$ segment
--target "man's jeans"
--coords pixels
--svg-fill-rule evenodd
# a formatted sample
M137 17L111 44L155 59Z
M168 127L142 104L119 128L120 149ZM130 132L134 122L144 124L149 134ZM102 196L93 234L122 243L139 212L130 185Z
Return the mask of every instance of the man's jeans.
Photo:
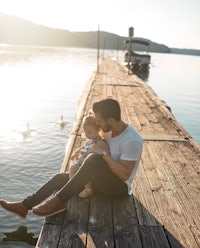
M28 197L22 202L29 210L33 208L32 207L37 205L43 201L51 195L56 191L57 191L56 195L63 204L68 200L74 196L78 195L84 188L87 183L92 180L92 186L94 191L108 197L117 197L128 196L128 188L125 182L120 179L116 176L113 173L109 168L104 159L98 154L92 153L85 159L82 165L76 174L69 180L69 173L60 173L56 175L36 192L36 193Z

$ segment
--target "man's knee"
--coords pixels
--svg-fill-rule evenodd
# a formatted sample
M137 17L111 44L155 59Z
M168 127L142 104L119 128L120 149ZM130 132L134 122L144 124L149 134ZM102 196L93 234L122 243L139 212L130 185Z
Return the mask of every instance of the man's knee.
M88 155L86 159L87 161L92 162L97 162L102 161L101 156L99 154L95 153L92 153Z
M90 153L92 154L89 154L85 160L84 159L84 163L83 166L86 167L95 168L93 169L98 168L99 168L100 165L105 164L106 164L105 160L98 154L94 153Z
M67 183L68 179L69 181L69 177L68 173L59 173L57 174L51 179L55 184L56 185L64 184Z

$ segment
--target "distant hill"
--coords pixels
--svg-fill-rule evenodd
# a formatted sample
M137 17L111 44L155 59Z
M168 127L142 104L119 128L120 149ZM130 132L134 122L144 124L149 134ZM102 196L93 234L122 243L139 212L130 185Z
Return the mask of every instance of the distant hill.
M16 17L0 13L0 43L19 44L29 45L54 46L80 47L91 48L97 48L97 31L89 32L70 32L66 30L58 29L51 28L40 25L35 24L23 19ZM100 31L100 48L111 49L120 49L122 50L124 47L123 41L128 37L122 37L111 33ZM162 45L150 41L149 51L154 52L165 52L169 53L170 49L166 46ZM141 51L145 48L140 45L135 45L133 49Z
M183 49L173 48L169 48L171 49L171 53L177 54L192 55L196 56L200 56L200 50L192 49Z
M93 48L97 48L97 31L87 32L70 32L66 30L60 29L56 29L40 25L35 24L29 21L13 16L0 13L0 43L16 44L27 45L50 46L61 46L74 47ZM124 37L111 33L100 31L100 48L117 50L118 49L122 50L125 49L124 40L128 39L128 37ZM165 45L156 43L146 39L140 38L139 39L147 41L150 43L149 52L167 53L171 53L173 50L177 53L187 52L188 55L189 50L181 49L172 50ZM134 44L134 50L140 51L144 50L144 46Z

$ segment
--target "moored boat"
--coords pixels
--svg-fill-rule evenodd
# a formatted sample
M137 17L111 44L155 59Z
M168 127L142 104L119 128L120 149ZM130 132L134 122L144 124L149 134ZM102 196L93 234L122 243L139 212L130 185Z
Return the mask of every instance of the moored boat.
M123 43L130 46L124 51L124 63L133 71L137 71L146 72L149 68L150 63L151 61L151 57L148 53L148 48L150 44L148 41L134 38L133 39L131 35L129 38L129 40L128 40L123 41L125 42ZM145 47L144 52L140 53L138 53L134 52L134 44L139 44L144 46Z

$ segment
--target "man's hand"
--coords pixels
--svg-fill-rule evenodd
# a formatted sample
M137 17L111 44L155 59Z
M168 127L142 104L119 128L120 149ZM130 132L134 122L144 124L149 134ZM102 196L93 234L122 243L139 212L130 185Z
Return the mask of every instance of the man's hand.
M91 147L90 152L96 153L100 155L101 155L103 150L98 144L95 144Z
M110 154L108 144L104 141L100 140L102 141L100 141L96 144L95 144L91 147L90 152L93 152L98 154L101 155L103 150L107 152L109 154Z

